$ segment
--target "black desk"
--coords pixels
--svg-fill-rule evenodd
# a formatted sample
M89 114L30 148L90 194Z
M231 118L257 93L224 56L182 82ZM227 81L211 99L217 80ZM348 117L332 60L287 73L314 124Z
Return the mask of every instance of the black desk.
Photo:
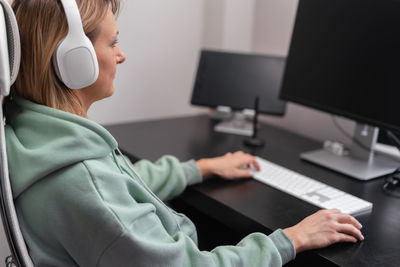
M218 156L230 151L242 150L259 156L367 200L374 204L373 212L356 217L363 225L364 242L353 244L342 243L303 254L307 257L313 257L323 262L345 266L400 266L400 200L386 196L381 189L384 180L378 179L366 182L358 181L300 160L299 153L318 148L322 145L314 141L277 128L262 124L259 133L266 141L265 148L250 150L242 145L243 137L239 136L217 133L212 130L213 125L205 115L181 118L114 125L106 127L114 136L123 150L137 157L155 160L165 154L175 155L181 160ZM179 200L191 207L227 225L231 228L246 234L256 231L268 233L278 228L283 228L293 225L306 216L312 214L317 208L286 194L253 180L225 181L218 179L210 179L201 184L189 187Z

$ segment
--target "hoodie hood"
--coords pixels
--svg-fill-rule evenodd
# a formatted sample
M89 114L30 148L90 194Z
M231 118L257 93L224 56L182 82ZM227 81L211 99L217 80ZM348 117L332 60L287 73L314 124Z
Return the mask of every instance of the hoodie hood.
M29 187L45 177L49 174L68 166L85 160L105 157L114 151L117 147L117 142L107 130L95 122L73 114L34 103L20 97L16 97L11 103L7 104L5 109L6 121L6 126L5 130L9 172L13 193L15 199Z

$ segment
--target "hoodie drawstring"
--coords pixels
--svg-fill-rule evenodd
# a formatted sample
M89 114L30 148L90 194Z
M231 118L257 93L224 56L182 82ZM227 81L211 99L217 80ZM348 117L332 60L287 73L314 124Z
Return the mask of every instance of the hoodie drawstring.
M116 149L121 156L125 164L129 169L135 177L150 194L162 205L167 209L171 216L174 220L177 226L178 231L182 231L178 222L175 216L171 211L171 210L163 201L158 198L141 178L139 174L131 167L129 163L125 158L125 157L122 153L117 147ZM118 159L115 153L115 151L112 152L115 161L119 168L122 169L118 162Z
M112 156L114 160L114 161L119 169L121 173L125 173L124 172L119 162L116 154L114 150L112 152Z

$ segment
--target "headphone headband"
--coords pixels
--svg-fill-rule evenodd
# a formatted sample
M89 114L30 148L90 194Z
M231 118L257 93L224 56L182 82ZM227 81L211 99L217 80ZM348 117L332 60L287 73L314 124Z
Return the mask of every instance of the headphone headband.
M83 27L81 22L81 18L78 7L75 0L60 0L63 6L67 21L69 29L68 35L73 34L73 35L78 34L84 34L84 32Z

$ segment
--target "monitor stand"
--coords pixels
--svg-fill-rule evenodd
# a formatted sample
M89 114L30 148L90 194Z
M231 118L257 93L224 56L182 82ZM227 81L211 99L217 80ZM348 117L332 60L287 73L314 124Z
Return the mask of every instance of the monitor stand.
M233 113L230 107L226 106L217 106L209 115L211 120L217 121L226 120L232 119L233 115Z
M253 134L253 123L250 121L246 120L246 113L245 115L243 111L239 112L234 112L233 118L229 120L223 121L215 126L214 129L216 132L220 132L234 134L248 136L252 136Z
M400 167L400 161L393 158L387 155L375 153L374 148L377 140L379 129L375 127L371 127L367 125L357 123L353 139L353 143L350 148L348 155L337 155L325 149L302 153L300 156L303 159L336 171L360 180L368 180L392 173Z

